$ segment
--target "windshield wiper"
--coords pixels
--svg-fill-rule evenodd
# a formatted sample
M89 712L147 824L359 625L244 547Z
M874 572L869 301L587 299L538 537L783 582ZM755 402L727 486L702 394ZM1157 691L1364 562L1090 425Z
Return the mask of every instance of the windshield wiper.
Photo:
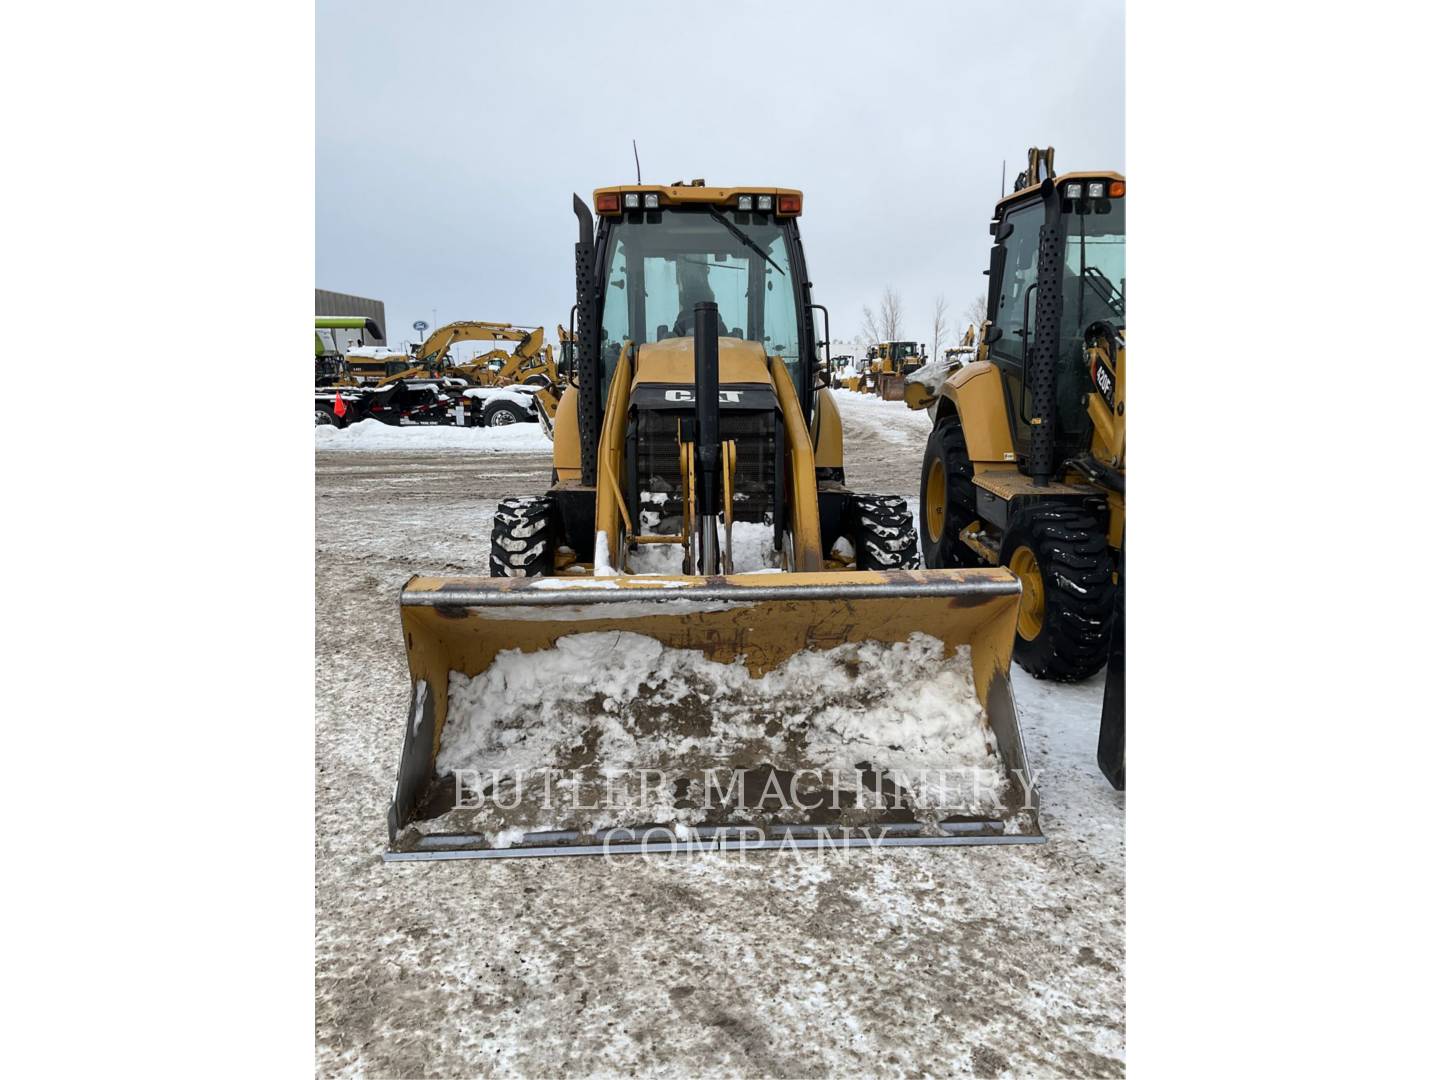
M749 237L721 214L712 206L705 207L709 214L726 228L730 233L762 258L785 277L785 272L772 258Z

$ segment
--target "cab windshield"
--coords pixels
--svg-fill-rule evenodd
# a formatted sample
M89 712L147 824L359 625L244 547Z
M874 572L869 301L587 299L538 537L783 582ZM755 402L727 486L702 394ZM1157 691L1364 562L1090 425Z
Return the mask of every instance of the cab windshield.
M1065 333L1083 333L1085 327L1096 321L1108 321L1117 328L1123 328L1125 319L1125 224L1123 199L1102 200L1085 208L1085 212L1073 212L1065 215L1066 242L1063 308L1067 315Z
M693 306L700 301L717 303L721 335L762 343L768 356L781 355L797 388L802 385L796 287L784 227L768 215L705 207L682 207L628 217L611 226L605 261L600 352L604 375L602 394L606 392L624 340L647 344L693 333Z
M1084 395L1090 388L1084 345L1085 329L1097 321L1107 321L1118 330L1125 327L1125 199L1117 198L1083 203L1063 217L1065 236L1065 257L1062 274L1062 320L1057 378L1061 428L1067 433L1082 432L1087 421L1084 408Z

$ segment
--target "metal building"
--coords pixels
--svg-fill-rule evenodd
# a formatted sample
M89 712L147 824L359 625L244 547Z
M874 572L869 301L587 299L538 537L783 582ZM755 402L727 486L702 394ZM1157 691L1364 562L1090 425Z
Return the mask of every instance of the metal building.
M315 315L362 316L372 318L379 326L382 333L379 339L372 338L369 334L360 331L354 332L363 337L357 344L368 345L386 344L386 330L384 301L315 288Z

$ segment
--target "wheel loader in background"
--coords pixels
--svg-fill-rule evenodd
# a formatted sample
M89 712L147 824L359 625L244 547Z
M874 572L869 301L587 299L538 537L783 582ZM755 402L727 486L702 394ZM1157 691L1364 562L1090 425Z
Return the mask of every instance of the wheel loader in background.
M399 599L413 690L389 821L389 860L639 852L660 835L668 850L1043 842L1008 675L1021 587L1005 568L919 569L913 522L904 498L853 493L846 485L841 413L823 378L829 334L820 335L799 230L802 193L775 187L713 187L696 182L598 188L591 205L574 197L578 228L573 376L558 405L550 490L504 499L494 515L489 577L413 577ZM894 764L930 748L960 755L961 693L974 700L972 750L1006 777L986 807L958 813L926 809L924 781ZM658 774L654 817L646 804L628 816L583 802L556 810L528 781L505 772L514 762L568 770L560 791L607 794L621 767ZM902 686L869 677L884 658L917 649L941 666L934 677L901 663ZM711 689L697 700L673 688L674 671L690 671ZM861 711L806 712L834 694L850 695ZM584 699L565 712L556 699L577 677ZM741 692L758 696L754 710L733 708ZM924 700L897 712L901 690ZM948 669L968 658L972 677ZM854 724L837 744L833 725Z
M908 405L928 408L934 422L921 471L921 545L928 568L1009 567L1024 585L1015 646L1015 661L1037 678L1070 681L1091 677L1118 651L1110 667L1098 759L1114 786L1124 785L1123 690L1123 628L1115 635L1125 529L1125 179L1118 172L1090 171L1054 175L1052 149L1030 151L1028 168L994 210L986 321L976 357L935 386L912 380L905 390Z
M926 347L913 341L889 341L876 344L871 371L874 377L870 385L878 396L885 400L902 400L904 396L905 379L927 363Z

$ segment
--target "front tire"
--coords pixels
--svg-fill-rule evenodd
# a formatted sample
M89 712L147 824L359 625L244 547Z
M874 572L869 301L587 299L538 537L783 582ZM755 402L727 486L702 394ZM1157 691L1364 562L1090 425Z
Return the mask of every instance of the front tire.
M969 458L961 425L956 418L947 418L932 428L921 469L921 521L919 539L925 566L931 568L969 568L984 565L980 556L959 538L961 533L978 520L973 466Z
M1102 516L1081 505L1051 503L1024 509L1013 517L1002 541L1001 562L1021 578L1023 592L1014 655L1021 667L1036 678L1070 683L1091 677L1103 667L1107 659L1114 604L1113 561Z
M558 509L549 496L507 498L501 501L492 523L490 574L494 577L528 577L554 574L555 556L560 534Z
M898 496L856 495L851 497L846 535L855 549L856 570L874 570L918 569L920 565L915 526L906 499Z

